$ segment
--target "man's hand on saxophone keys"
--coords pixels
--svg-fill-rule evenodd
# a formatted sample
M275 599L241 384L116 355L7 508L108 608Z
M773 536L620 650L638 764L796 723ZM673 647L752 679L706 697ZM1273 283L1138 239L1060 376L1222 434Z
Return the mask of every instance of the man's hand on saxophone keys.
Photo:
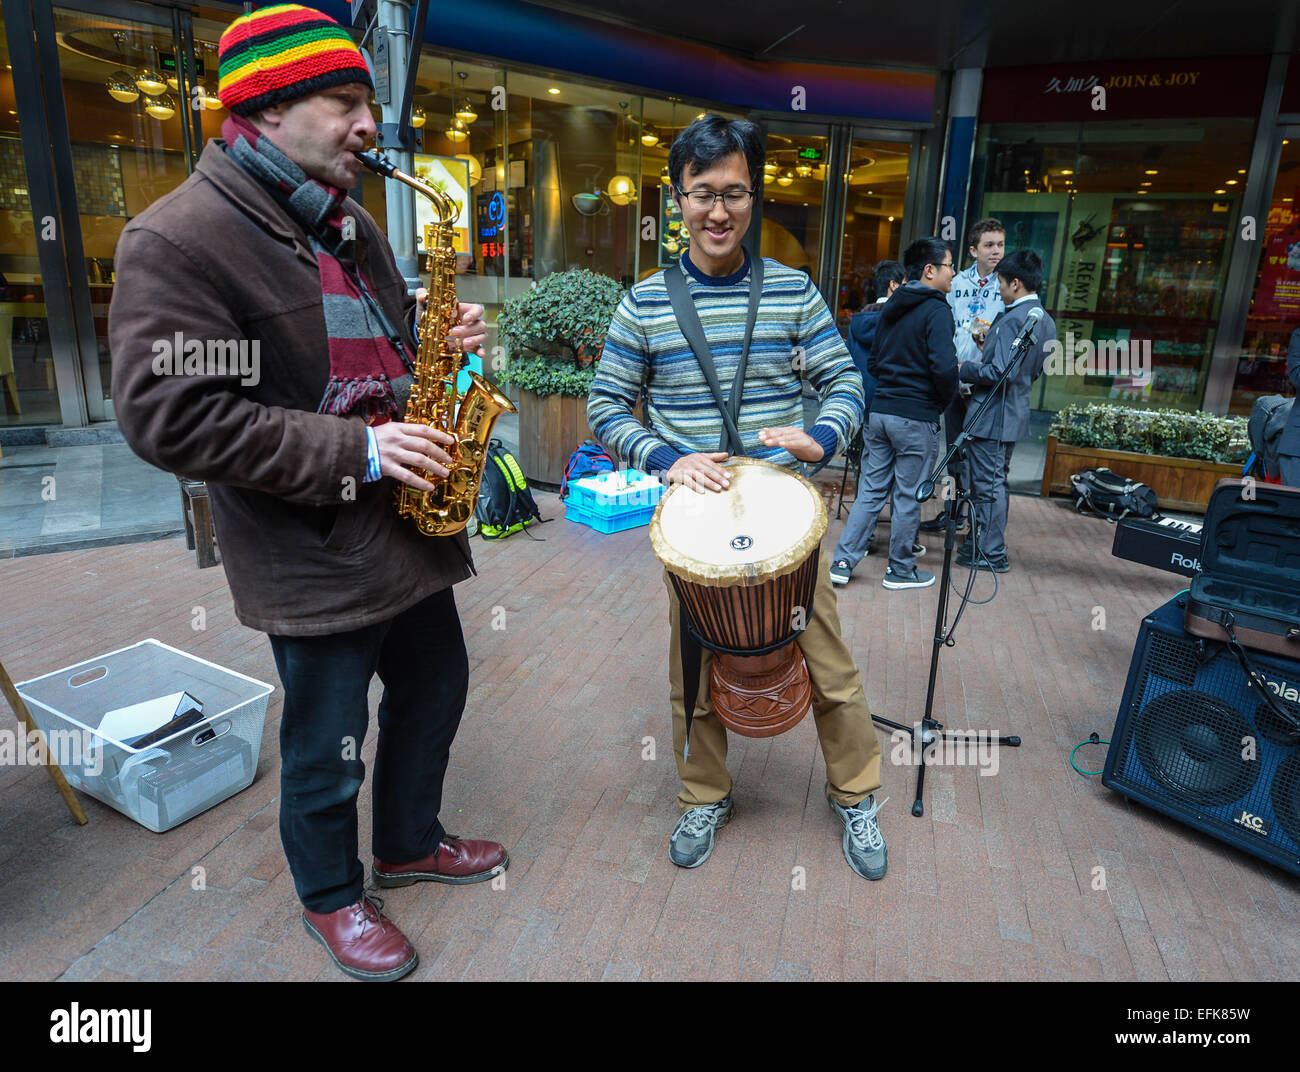
M394 422L389 422L373 427L381 461L380 470L383 475L392 477L420 491L433 491L435 486L407 467L413 466L426 470L441 480L448 475L451 458L441 447L453 445L457 440L450 433L426 425Z
M458 318L457 323L448 334L448 338L454 341L463 353L475 353L482 357L486 356L484 349L487 336L487 330L484 318L484 308L481 304L458 303ZM416 289L416 324L422 317L428 292L427 288L421 287Z

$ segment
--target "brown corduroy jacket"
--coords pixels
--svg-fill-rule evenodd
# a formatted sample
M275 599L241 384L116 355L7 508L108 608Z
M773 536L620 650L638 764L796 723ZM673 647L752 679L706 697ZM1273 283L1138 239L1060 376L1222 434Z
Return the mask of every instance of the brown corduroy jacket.
M465 579L473 569L467 539L426 537L395 513L392 478L365 484L366 438L362 421L316 413L330 370L319 272L306 235L262 186L225 155L220 141L207 144L194 175L127 224L115 255L116 285L110 309L113 399L119 425L132 450L157 467L209 483L215 528L239 621L270 634L305 636L348 631L389 619L427 596ZM386 240L369 214L350 199L344 207L356 222L357 261L387 315L414 355L413 306Z

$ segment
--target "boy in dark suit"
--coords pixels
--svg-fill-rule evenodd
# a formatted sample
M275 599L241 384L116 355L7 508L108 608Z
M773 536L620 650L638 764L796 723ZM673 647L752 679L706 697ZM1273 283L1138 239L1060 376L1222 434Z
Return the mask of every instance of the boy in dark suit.
M1029 388L1043 369L1049 348L1056 340L1056 325L1045 311L1035 327L1033 345L985 411L976 419L977 410L987 394L994 389L1012 357L1012 345L1033 310L1042 308L1037 295L1043 276L1041 260L1032 250L1016 250L997 264L999 288L1004 308L992 322L979 360L964 360L959 367L960 380L973 386L964 429L972 436L967 447L976 502L974 513L980 533L978 561L973 559L973 546L969 538L958 553L957 563L1005 573L1011 568L1005 542L1009 493L1008 476L1010 462L1016 442L1029 432Z

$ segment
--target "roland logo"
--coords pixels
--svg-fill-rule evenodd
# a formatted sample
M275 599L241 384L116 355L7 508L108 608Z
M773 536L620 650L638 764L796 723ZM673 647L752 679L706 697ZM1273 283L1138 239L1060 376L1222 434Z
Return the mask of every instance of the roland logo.
M1252 814L1244 809L1239 816L1234 818L1233 822L1244 827L1249 830L1264 836L1268 836L1269 832L1265 823L1262 817Z
M1202 567L1199 558L1186 556L1179 552L1173 552L1171 555L1171 565L1177 567L1191 570L1195 572L1200 572Z
M1275 695L1287 702L1300 703L1300 690L1285 680L1278 681L1265 677L1266 682Z

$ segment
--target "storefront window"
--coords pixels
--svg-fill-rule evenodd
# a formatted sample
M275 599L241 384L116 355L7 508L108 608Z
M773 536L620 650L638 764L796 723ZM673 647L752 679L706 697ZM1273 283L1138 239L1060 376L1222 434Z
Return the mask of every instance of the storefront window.
M1300 325L1300 200L1300 139L1281 138L1280 160L1263 237L1261 255L1242 348L1231 395L1230 413L1249 414L1255 400L1264 394L1291 394L1293 389L1287 376L1287 356L1291 332Z
M1062 360L1040 380L1036 408L1056 410L1071 402L1108 400L1196 410L1202 403L1218 325L1231 236L1236 226L1255 121L1230 119L994 125L985 130L977 153L984 180L978 215L998 217L1007 227L1007 251L1028 247L1039 253L1045 267L1044 302L1056 320Z

